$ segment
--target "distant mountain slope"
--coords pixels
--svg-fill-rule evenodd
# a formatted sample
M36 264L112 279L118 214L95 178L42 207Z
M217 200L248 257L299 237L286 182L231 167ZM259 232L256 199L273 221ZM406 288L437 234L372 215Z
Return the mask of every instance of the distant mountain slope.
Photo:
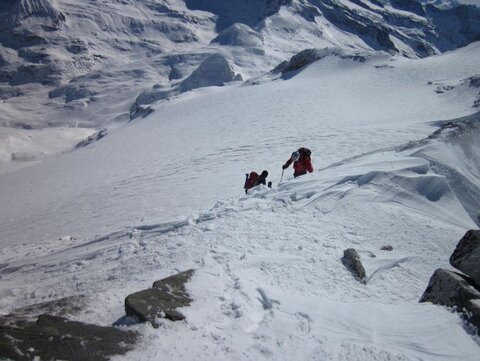
M456 5L450 1L432 5L413 0L146 0L101 1L89 0L79 2L71 0L5 0L0 5L0 126L20 129L67 126L93 129L127 121L133 116L148 114L148 103L168 98L201 86L219 85L232 80L247 79L264 74L295 54L308 48L336 47L341 49L367 52L380 51L407 57L425 57L461 47L480 39L480 9L474 6ZM213 55L221 57L222 70L233 76L220 76L215 80L204 79L197 85L189 81L207 66L203 63ZM9 131L0 127L0 138L4 137Z

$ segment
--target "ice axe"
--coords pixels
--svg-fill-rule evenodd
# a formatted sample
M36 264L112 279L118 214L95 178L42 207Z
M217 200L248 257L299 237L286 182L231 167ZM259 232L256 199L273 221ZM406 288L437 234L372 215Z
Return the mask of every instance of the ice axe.
M284 173L284 169L282 169L282 173L280 181L279 182L278 184L279 186L283 178Z

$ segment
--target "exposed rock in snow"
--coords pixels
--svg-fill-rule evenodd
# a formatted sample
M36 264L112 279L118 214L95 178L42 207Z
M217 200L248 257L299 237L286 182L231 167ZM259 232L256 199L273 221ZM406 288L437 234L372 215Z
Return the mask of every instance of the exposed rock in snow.
M471 77L470 76L467 80L466 78L465 81L470 87L479 88L480 88L480 75L475 75ZM474 102L473 107L477 108L480 107L480 92L478 93L478 97Z
M426 289L419 302L426 302L453 307L458 307L459 311L466 311L466 316L476 327L480 328L480 316L478 304L480 300L480 290L476 288L475 283L466 276L444 269L437 269L432 276Z
M480 88L480 75L476 75L467 79L470 87Z
M280 73L284 74L293 71L297 71L314 62L324 58L328 56L332 56L337 57L344 59L351 59L355 61L363 62L367 59L368 55L366 53L356 52L349 52L342 49L336 48L326 48L324 49L306 49L295 55L288 61L284 61L272 70L273 75L274 74Z
M361 12L353 10L344 5L341 5L333 0L325 0L321 2L318 2L318 6L325 18L335 26L344 31L357 34L368 46L375 50L381 50L393 53L397 53L397 49L390 38L389 33L389 28L373 16L369 16Z
M57 84L61 81L61 77L62 71L56 64L50 64L33 64L23 65L18 68L15 73L10 75L9 83L12 85L20 85L30 83L39 83L43 85L53 85Z
M74 359L79 355L86 360L105 360L116 354L123 354L132 349L133 345L137 338L137 334L130 331L124 331L111 327L101 327L89 324L69 321L64 317L77 316L85 311L88 298L83 295L73 296L16 309L6 316L0 316L0 357L18 360L49 359Z
M108 360L112 356L126 353L132 349L138 335L131 331L125 331L112 327L102 327L69 320L60 317L44 314L39 316L37 322L27 322L6 318L0 318L0 346L1 352L0 356L15 360L54 359L72 360L78 359L81 354L81 360Z
M428 4L434 5L435 6L441 9L448 9L459 6L461 4L456 0L420 0L421 3L425 5Z
M421 3L416 1L408 0L389 0L390 3L394 8L407 11L421 16L425 15L425 11Z
M106 136L108 131L107 130L106 128L103 128L96 132L92 135L83 140L76 145L76 148L80 148L84 147L101 139Z
M464 46L474 41L480 40L480 8L472 5L463 5L446 10L440 9L431 5L426 5L426 13L428 17L435 26L436 33L434 42L440 51L444 51L453 49Z
M87 297L80 295L76 296L72 296L37 304L16 309L6 316L4 316L7 320L24 321L34 321L42 314L48 314L53 316L64 317L73 316L84 310L86 306Z
M178 84L170 87L159 84L154 85L151 89L144 90L136 99L130 110L130 118L133 119L139 116L145 116L149 114L153 111L149 106L153 103L162 100L167 99L184 92L203 87L214 86L221 86L230 81L238 81L242 80L241 74L235 72L232 67L224 56L220 54L210 54L203 61L188 77ZM181 77L178 67L174 66L169 76L172 78L177 78Z
M279 11L280 7L285 4L289 4L292 0L252 0L248 1L226 0L186 0L187 7L191 9L203 10L206 11L211 12L218 16L217 29L219 32L235 23L242 23L252 27L265 18Z
M348 268L361 283L366 283L366 273L361 261L360 256L356 250L351 248L344 250L344 254L342 259L342 263Z
M61 86L53 90L48 93L50 98L55 98L63 96L65 97L65 102L67 103L76 100L93 96L97 94L97 92L93 90L88 88L84 84L77 85L79 84L67 84L69 85Z
M480 286L480 230L469 230L462 238L459 242L450 258L450 264L470 277Z
M8 0L0 9L1 18L4 25L10 25L19 26L29 22L29 18L41 18L43 22L42 27L48 31L54 31L59 29L61 25L66 19L64 14L59 9L56 0Z
M129 295L125 300L125 310L127 315L136 317L142 321L150 321L155 327L157 318L166 318L174 321L186 318L181 312L177 311L177 308L188 306L192 300L185 289L185 285L194 273L194 270L189 270L155 282L152 288Z
M381 250L388 251L392 251L393 249L394 248L390 245L385 245L387 246L383 246L382 245Z

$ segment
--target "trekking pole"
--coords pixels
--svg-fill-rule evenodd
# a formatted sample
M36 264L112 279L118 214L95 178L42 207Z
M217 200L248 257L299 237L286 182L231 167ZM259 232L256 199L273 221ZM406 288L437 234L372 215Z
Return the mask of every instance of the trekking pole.
M282 173L280 181L279 182L278 184L279 186L283 178L284 173L284 169L282 169Z

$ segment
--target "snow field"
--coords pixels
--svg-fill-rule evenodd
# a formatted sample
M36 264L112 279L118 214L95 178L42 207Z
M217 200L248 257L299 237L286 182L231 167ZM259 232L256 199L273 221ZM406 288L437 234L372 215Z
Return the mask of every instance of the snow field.
M0 177L0 196L4 207L0 230L3 244L41 242L70 235L79 239L114 232L123 227L143 223L162 223L208 207L217 200L228 198L242 191L244 172L269 170L271 180L280 180L281 166L296 147L305 146L312 148L314 167L318 169L350 156L396 145L428 135L433 129L427 122L470 114L475 91L456 88L445 94L435 94L435 86L427 82L441 72L444 82L467 77L476 66L464 60L478 55L480 46L475 44L451 54L420 60L397 59L393 62L386 56L375 57L364 63L328 57L313 65L289 80L268 81L256 86L211 87L186 93L173 100L155 105L156 111L147 118L135 120L93 145L12 175ZM376 68L390 64L395 68ZM440 60L445 56L448 66Z
M48 251L34 248L24 261L8 247L2 250L8 263L2 267L1 309L5 311L18 306L74 294L86 294L92 297L88 307L77 319L107 325L120 320L123 314L123 297L150 285L155 280L192 267L198 270L188 286L194 300L192 306L183 310L188 319L181 324L162 320L160 329L152 329L150 325L130 326L144 333L143 345L124 357L129 360L154 359L162 355L172 360L194 358L199 360L290 359L323 360L476 360L480 346L465 331L459 316L440 307L417 303L434 268L448 266L448 255L465 230L474 226L449 187L443 188L436 199L424 193L419 185L440 177L433 174L425 160L407 156L411 150L405 153L377 152L283 183L276 189L259 188L248 195L219 202L210 210L181 221L133 228L85 242L67 238L54 244L44 244ZM351 247L358 250L365 264L368 282L364 285L355 280L341 263L343 250ZM393 245L393 252L380 251L380 246Z
M104 325L125 324L123 300L130 293L149 287L153 281L193 267L198 271L188 286L195 302L185 312L188 320L178 323L162 321L159 330L147 324L129 326L143 333L143 343L123 359L273 360L478 360L479 341L468 334L458 315L443 308L417 302L436 267L448 267L448 258L464 231L477 227L472 219L478 193L478 137L463 144L440 139L396 150L400 144L423 138L434 130L430 123L472 114L477 91L462 85L462 80L478 71L479 43L457 51L421 60L394 59L379 53L362 63L330 56L289 78L259 77L257 86L238 85L200 89L154 105L154 114L123 126L100 141L85 148L0 176L1 217L0 222L0 313L6 313L18 307L82 293L90 297L87 309L75 319ZM315 173L292 180L290 168L279 186L281 166L300 145L312 148ZM357 248L367 269L367 285L359 284L341 263L344 248ZM241 193L245 172L268 169L275 189L260 188L245 196ZM440 94L435 91L441 85L456 86ZM380 251L383 245L393 245L393 252ZM472 198L459 197L467 189Z

